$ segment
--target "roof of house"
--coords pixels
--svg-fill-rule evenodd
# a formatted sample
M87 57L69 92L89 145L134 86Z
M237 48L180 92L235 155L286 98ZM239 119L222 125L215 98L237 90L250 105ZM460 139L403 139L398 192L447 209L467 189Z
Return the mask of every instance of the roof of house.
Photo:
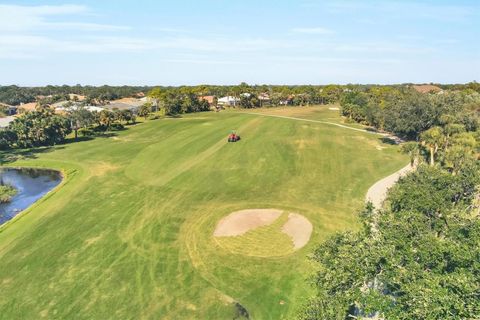
M77 94L69 94L70 101L71 100L72 100L76 97L78 101L82 101L86 99L86 96Z
M144 104L145 102L144 100L136 98L129 97L127 98L123 98L111 101L110 100L110 104L116 104L118 103L123 104L127 104L131 106L132 107L138 107Z
M67 104L74 103L72 102L67 100L63 100L52 104L51 107L55 109L60 107L64 107Z
M259 100L270 100L270 97L268 93L260 93L258 96Z
M0 118L0 128L3 128L8 126L15 118L14 116L8 116L6 117Z
M218 102L223 102L227 103L235 101L239 101L239 99L235 97L231 96L226 96L221 98L220 99L219 97Z
M421 93L437 93L442 91L443 90L439 87L434 85L413 85L413 89Z
M204 100L208 102L209 104L213 104L214 102L215 96L211 95L209 96L200 96L197 98L201 101Z
M111 110L115 109L122 110L128 110L137 109L139 106L134 105L126 103L120 102L112 102L114 101L110 102L110 103L100 107Z
M77 105L73 105L69 107L59 107L55 108L55 112L61 113L64 112L71 110L75 110L79 107ZM83 108L91 112L99 112L105 109L103 107L93 106L84 106Z
M20 109L22 109L26 111L35 111L37 106L37 102L32 102L30 103L22 104L17 107Z

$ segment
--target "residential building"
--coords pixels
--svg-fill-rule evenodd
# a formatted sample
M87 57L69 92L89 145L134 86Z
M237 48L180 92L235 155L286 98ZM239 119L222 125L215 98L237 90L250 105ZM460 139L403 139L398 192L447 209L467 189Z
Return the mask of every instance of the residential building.
M219 98L218 101L218 105L221 106L235 106L239 104L240 100L241 99L231 96L224 96L226 97Z

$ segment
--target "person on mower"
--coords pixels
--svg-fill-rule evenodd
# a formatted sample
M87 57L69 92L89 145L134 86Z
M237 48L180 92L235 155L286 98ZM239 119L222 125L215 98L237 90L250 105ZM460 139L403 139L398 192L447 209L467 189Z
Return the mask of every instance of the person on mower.
M228 142L236 142L240 140L240 137L233 129L228 137Z

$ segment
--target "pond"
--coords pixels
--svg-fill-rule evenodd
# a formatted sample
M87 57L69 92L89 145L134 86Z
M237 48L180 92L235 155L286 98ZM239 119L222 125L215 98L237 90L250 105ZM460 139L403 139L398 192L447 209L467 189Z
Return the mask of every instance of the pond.
M19 213L27 208L59 184L62 179L60 172L52 170L43 169L23 168L19 169L15 168L0 168L0 183L14 187L17 191L16 195L12 197L10 202L0 204L0 225L15 217Z

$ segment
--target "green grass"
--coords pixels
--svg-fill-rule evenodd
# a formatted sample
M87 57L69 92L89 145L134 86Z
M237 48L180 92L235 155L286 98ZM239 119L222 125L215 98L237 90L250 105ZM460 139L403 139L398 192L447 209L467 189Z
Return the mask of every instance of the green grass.
M288 220L288 213L284 212L280 217L275 220L272 224L256 228L238 236L216 237L215 239L219 246L231 252L231 253L257 257L270 257L281 256L293 253L294 251L294 245L292 240L287 234L282 232L282 227Z
M362 206L366 191L375 181L404 166L409 159L399 154L397 147L384 144L374 135L323 124L229 112L195 114L176 119L153 120L131 127L115 136L60 146L37 153L23 153L23 158L7 165L46 167L62 170L67 177L61 185L27 210L17 219L0 228L0 319L231 319L235 313L234 300L244 306L254 319L271 319L292 318L311 291L306 281L313 269L307 257L316 245L336 231L358 228L355 212ZM310 242L303 248L285 256L264 258L234 253L218 244L212 235L218 221L231 212L249 208L277 208L305 215L312 223L314 228ZM301 111L300 117L341 122L337 114L319 107L279 111L288 115ZM243 140L228 145L225 138L231 129L237 129Z

